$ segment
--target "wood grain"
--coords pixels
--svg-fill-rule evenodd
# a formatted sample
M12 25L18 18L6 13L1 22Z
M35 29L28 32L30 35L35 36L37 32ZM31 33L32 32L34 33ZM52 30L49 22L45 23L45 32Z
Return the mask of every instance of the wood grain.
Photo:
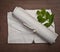
M52 45L46 44L33 44L35 43L31 44L9 44L7 43L8 37L8 30L7 17L7 12L9 11L13 11L13 9L17 6L24 7L22 8L29 9L37 9L42 8L51 9L52 11L55 15L55 20L54 18L56 28L56 32L60 35L60 0L0 0L0 52L60 52L60 36L57 38L56 43Z

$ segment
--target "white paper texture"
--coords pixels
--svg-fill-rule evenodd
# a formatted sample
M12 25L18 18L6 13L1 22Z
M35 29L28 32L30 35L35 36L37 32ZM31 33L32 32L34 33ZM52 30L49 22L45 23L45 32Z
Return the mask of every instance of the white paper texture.
M8 43L32 43L34 41L36 43L47 43L47 42L34 33L23 25L20 21L15 18L14 17L12 14L12 12L8 12L7 16L8 24ZM36 12L38 10L27 10L26 8L26 12L27 12L32 16L33 16L36 21L37 21L37 17ZM55 32L55 27L54 23L52 23L52 27L51 25L48 29L52 31L53 32ZM51 15L51 10L49 10L51 9L47 10Z

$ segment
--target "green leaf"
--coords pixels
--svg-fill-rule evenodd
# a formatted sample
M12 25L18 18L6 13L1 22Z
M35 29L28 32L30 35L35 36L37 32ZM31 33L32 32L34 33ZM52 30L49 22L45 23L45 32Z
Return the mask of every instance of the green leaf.
M47 11L46 14L46 20L50 18L50 15Z
M35 13L38 15L40 15L40 11L39 10Z
M49 23L52 23L53 22L54 16L52 13L49 18Z
M41 9L42 18L44 16L46 12L45 9Z
M47 27L48 27L52 24L48 23L43 24Z
M37 16L38 21L42 23L45 22L45 19L41 17L43 16L38 15L40 16Z

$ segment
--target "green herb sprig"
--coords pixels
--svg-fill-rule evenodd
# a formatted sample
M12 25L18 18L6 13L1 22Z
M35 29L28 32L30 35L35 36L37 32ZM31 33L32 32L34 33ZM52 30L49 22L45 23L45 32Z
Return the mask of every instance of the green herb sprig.
M43 23L47 20L49 21L43 25L47 26L45 27L49 27L52 23L54 19L54 15L52 14L51 14L44 9L41 9L41 11L39 10L38 9L36 13L37 15L38 22Z

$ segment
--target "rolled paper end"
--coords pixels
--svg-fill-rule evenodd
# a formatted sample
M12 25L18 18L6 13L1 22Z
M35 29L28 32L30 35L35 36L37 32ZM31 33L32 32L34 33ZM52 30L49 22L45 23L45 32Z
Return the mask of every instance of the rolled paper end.
M32 16L25 11L25 10L20 7L16 7L13 12L13 13L16 17L17 18L27 25L29 25L30 28L31 26L32 30L33 28L35 33L36 31L39 35L40 36L46 40L46 41L50 43L50 44L55 43L55 41L57 37L58 36L54 34L56 33L54 33L49 30L44 26L40 23L36 21L36 20L32 18Z

